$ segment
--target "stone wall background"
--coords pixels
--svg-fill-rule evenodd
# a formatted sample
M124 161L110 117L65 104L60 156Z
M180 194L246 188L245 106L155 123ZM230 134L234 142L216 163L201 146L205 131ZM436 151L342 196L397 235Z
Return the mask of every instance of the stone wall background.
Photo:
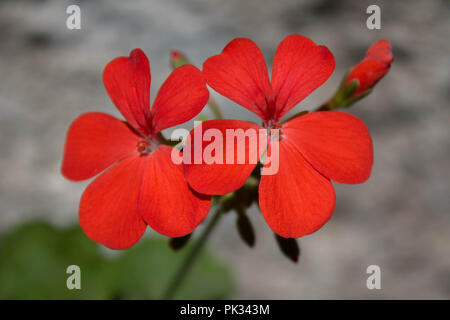
M108 98L102 83L101 74L106 63L116 56L127 55L132 48L140 47L149 55L152 72L152 98L170 71L168 61L170 48L184 50L198 67L209 56L218 53L234 37L250 37L261 47L269 64L279 42L288 34L299 33L328 46L336 57L336 70L330 80L290 112L313 108L333 93L346 69L359 61L370 44L382 37L392 41L395 58L391 71L371 95L350 110L365 121L372 133L375 151L375 163L371 179L365 184L356 186L336 185L337 205L333 218L318 232L301 240L302 254L300 264L293 265L279 253L271 232L255 208L249 214L257 233L256 249L249 249L238 239L232 215L225 216L210 245L220 257L234 267L238 284L235 298L269 299L362 298L414 299L419 298L450 298L450 203L449 82L450 78L449 51L449 2L433 0L406 1L256 0L113 1L3 0L0 5L0 232L8 230L18 223L42 216L62 225L76 222L79 197L87 183L70 183L59 174L65 133L71 121L81 113L94 110L119 115ZM70 4L79 4L82 11L82 31L69 31L65 25L65 9ZM382 30L372 31L365 28L365 10L369 4L378 4L382 11ZM371 264L381 265L382 273L382 290L372 291L366 289L366 267ZM215 94L226 116L257 120L252 113Z

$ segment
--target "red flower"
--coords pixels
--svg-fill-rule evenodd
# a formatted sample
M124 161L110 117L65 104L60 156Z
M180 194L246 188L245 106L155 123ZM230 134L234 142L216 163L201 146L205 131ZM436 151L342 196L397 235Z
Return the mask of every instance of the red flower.
M262 53L250 39L235 39L227 45L221 54L210 58L203 64L203 72L209 85L218 92L258 115L263 120L264 128L269 129L280 128L279 144L268 143L267 136L264 130L257 136L252 136L250 140L258 138L263 141L263 148L255 149L246 144L246 162L242 164L209 164L203 163L195 164L184 163L183 168L188 183L199 192L207 194L226 194L240 188L257 165L248 161L250 153L257 152L260 157L268 144L268 154L271 154L274 146L279 145L279 171L272 175L265 175L266 165L263 170L259 187L259 203L262 214L273 231L281 236L294 238L309 234L317 230L330 218L335 206L335 192L329 179L342 183L361 183L369 178L373 161L372 142L366 126L355 116L338 111L312 112L282 123L281 118L292 108L327 80L334 70L334 57L326 47L317 45L308 38L298 35L291 35L281 42L275 54L271 82ZM202 123L202 131L213 128L225 134L227 129L264 129L259 125L243 121L229 120L213 120ZM195 128L189 137L185 150L194 150ZM237 153L237 143L233 147L225 142L223 146L223 155L230 151ZM203 140L203 150L208 145Z
M386 40L379 40L372 45L368 50L364 59L359 64L352 68L345 83L348 84L353 80L358 80L359 84L354 96L356 96L371 88L389 71L391 63L393 60L392 48L390 42Z
M90 178L107 169L104 173L94 180L83 193L79 209L80 224L89 238L113 249L125 249L136 243L144 233L147 225L162 234L171 237L179 237L190 233L205 218L210 206L209 197L199 195L191 190L184 179L181 165L174 164L171 159L172 148L161 143L158 133L165 129L188 121L200 112L208 100L209 95L202 73L192 65L183 66L174 71L163 84L156 97L151 110L149 103L151 75L148 59L140 49L136 49L131 52L129 57L120 57L111 61L104 70L103 79L107 91L111 99L128 123L123 122L105 113L87 113L82 115L73 122L68 131L62 167L62 174L70 180L78 181Z

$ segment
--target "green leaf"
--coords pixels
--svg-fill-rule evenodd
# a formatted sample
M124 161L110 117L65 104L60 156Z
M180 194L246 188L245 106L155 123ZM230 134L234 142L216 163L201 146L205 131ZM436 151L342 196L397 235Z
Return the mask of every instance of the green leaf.
M96 244L85 237L78 227L59 230L46 223L37 221L21 226L12 232L3 236L0 243L0 299L105 299L111 297L110 284L104 279L100 270L109 263L99 253ZM66 273L66 268L71 265L77 265L81 268L82 290L69 290L66 285L67 278L71 275Z
M164 238L160 238L140 242L134 247L126 251L118 260L111 275L117 280L117 287L118 297L125 299L158 299L166 288L185 256L191 250L184 250L180 252L174 252L168 248L167 243ZM207 252L203 251L197 258L195 264L174 299L225 299L229 297L233 290L233 281L232 276L229 270L224 264L219 262ZM188 248L192 246L192 240L186 247Z
M79 226L59 229L45 222L37 221L23 225L0 237L0 299L102 299L123 298L150 299L159 298L182 259L188 251L174 252L170 249L165 238L144 237L136 246L126 251L111 251L106 255L101 246L88 239ZM198 259L177 297L188 299L228 299L233 289L233 281L231 273L227 267L205 251ZM81 289L69 290L66 285L67 278L71 275L65 272L70 265L78 265L81 270Z

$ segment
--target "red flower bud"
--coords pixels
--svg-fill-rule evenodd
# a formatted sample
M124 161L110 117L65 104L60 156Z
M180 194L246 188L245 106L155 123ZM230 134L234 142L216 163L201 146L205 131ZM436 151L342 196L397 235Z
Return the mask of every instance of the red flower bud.
M184 54L180 51L176 50L172 50L170 54L171 54L171 58L172 60L176 60L180 58L180 57L184 57Z
M373 87L390 69L390 65L393 60L392 48L390 42L386 40L379 40L372 45L368 50L364 59L359 64L352 68L347 78L346 83L347 84L354 80L358 80L359 84L354 96L356 96Z
M190 63L185 54L182 52L178 50L172 50L170 53L170 63L173 69L175 69L183 65L190 64Z

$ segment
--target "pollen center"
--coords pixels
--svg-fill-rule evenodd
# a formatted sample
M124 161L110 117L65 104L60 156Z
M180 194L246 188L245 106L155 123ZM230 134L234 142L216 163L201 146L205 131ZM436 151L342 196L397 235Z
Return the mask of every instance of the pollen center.
M277 141L279 141L282 137L282 126L280 123L273 120L269 120L267 123L266 127L268 140Z
M136 147L138 152L142 154L143 155L148 154L156 150L157 149L159 144L157 140L156 139L148 138L147 139L138 141Z

